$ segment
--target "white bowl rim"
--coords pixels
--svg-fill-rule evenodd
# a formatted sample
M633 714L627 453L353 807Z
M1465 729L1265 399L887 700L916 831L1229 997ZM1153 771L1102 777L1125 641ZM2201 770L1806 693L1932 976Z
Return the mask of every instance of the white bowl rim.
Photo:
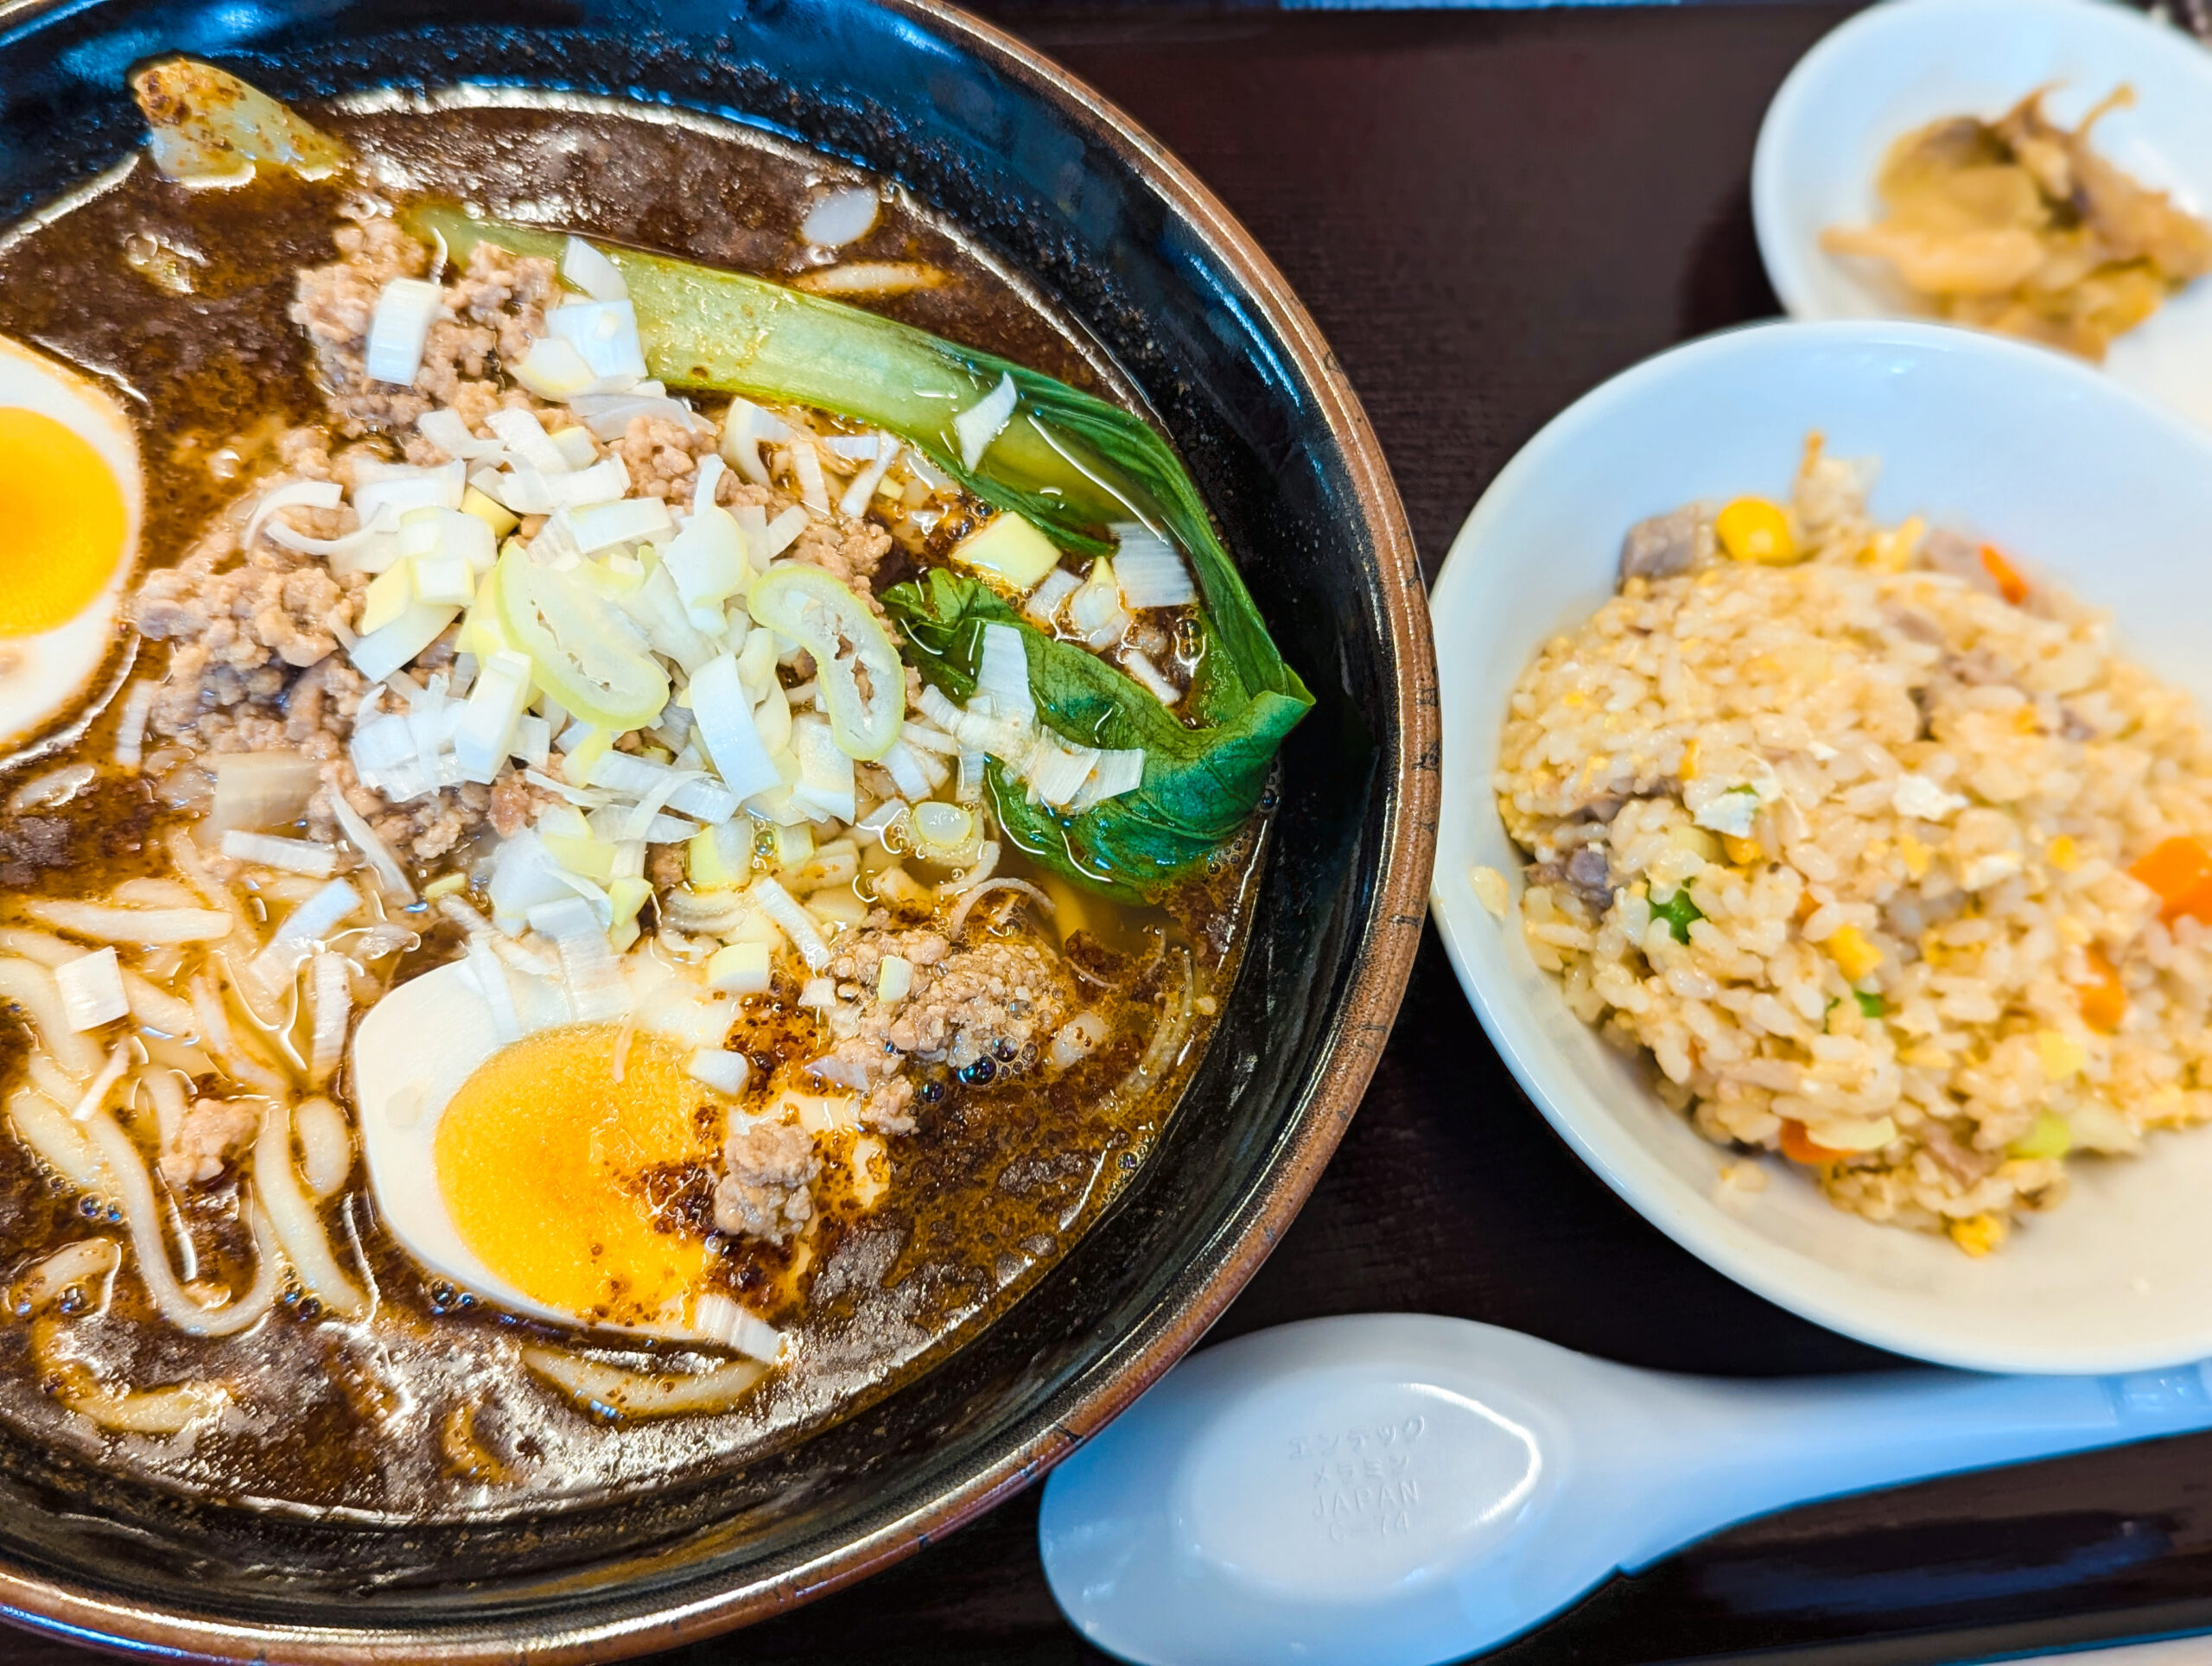
M2052 20L2060 29L2102 33L2201 78L2212 89L2212 54L2173 27L2114 0L1881 0L1832 29L1796 61L1768 105L1756 140L1750 191L1755 237L1770 283L1789 316L1810 322L1833 317L1819 302L1808 264L1818 253L1788 235L1784 204L1793 184L1787 172L1802 130L1834 82L1829 63L1887 34L1904 38L1959 15Z
M2212 1322L2158 1346L1960 1343L1946 1332L1888 1316L1845 1274L1797 1256L1782 1273L1771 1243L1694 1191L1610 1118L1580 1116L1569 1095L1553 1093L1543 1055L1549 1050L1524 1004L1511 997L1493 1001L1470 951L1475 933L1500 928L1446 869L1454 823L1471 815L1496 813L1488 783L1457 784L1451 779L1452 712L1447 690L1441 715L1446 734L1436 865L1430 908L1456 976L1490 1040L1525 1094L1574 1153L1623 1200L1682 1248L1765 1300L1834 1332L1897 1354L1968 1370L2064 1375L2150 1372L2212 1358ZM1578 442L1582 430L1689 367L1763 353L1777 342L1890 347L2010 360L2026 373L2070 383L2082 397L2122 406L2133 419L2150 421L2202 455L2212 472L2212 436L2078 360L2005 337L1935 323L1887 319L1808 321L1770 319L1729 328L1662 350L1597 385L1548 422L1491 480L1455 537L1429 595L1440 661L1448 661L1455 591L1473 579L1473 550L1510 499L1543 475L1554 455Z

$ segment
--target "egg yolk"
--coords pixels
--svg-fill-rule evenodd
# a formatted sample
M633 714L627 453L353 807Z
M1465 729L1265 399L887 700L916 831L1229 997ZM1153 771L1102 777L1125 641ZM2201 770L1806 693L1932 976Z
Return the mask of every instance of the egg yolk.
M634 1032L624 1043L614 1026L582 1026L545 1031L501 1049L468 1077L442 1115L434 1143L437 1181L460 1237L490 1269L530 1298L593 1323L643 1326L688 1320L690 1297L702 1278L707 1252L699 1230L682 1212L687 1186L695 1193L720 1135L725 1110L716 1096L687 1074L685 1053L664 1040Z
M128 533L124 492L105 461L82 436L54 419L24 408L0 408L0 638L24 637L51 629L73 619L100 594L116 572Z

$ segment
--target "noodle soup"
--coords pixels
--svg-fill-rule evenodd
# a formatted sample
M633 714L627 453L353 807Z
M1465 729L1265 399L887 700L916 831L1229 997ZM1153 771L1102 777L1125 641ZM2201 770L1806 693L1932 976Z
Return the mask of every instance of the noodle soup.
M1240 947L1272 752L1308 701L1272 646L1180 466L1053 308L881 183L730 130L597 104L429 102L296 114L200 66L163 64L141 76L150 153L0 242L0 333L13 340L0 392L41 459L0 471L0 498L55 528L6 632L0 719L17 752L0 822L8 1252L16 1324L0 1332L0 1414L138 1475L221 1496L385 1517L493 1510L745 1459L862 1404L988 1322L1093 1218L1137 1166L1200 1052Z

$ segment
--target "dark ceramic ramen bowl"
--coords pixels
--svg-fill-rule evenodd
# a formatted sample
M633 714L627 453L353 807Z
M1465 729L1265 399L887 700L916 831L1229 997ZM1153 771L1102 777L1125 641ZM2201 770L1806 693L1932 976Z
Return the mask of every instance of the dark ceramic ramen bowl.
M0 1606L10 1619L59 1634L206 1656L447 1663L603 1658L667 1646L776 1612L880 1567L1033 1481L1189 1349L1258 1265L1306 1195L1358 1100L1396 1008L1418 938L1432 853L1438 744L1432 644L1409 533L1371 432L1313 325L1241 226L1154 141L1087 89L985 25L920 0L488 0L467 7L367 0L0 0L0 225L118 162L141 137L124 77L134 61L170 49L214 59L287 98L474 82L622 95L720 116L855 162L897 181L1047 293L1116 359L1188 460L1282 648L1319 699L1283 754L1280 811L1248 951L1210 1052L1154 1152L1115 1205L1034 1288L969 1345L864 1411L742 1469L609 1502L532 1508L497 1522L402 1528L256 1512L133 1485L0 1430Z

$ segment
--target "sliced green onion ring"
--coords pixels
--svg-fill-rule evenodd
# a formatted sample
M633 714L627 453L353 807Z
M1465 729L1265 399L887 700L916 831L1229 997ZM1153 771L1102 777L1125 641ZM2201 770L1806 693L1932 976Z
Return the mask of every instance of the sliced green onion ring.
M906 699L905 669L891 637L864 601L826 570L794 563L774 568L753 582L747 598L747 611L758 623L801 645L815 659L822 699L838 749L857 760L871 761L881 757L897 740L903 721Z
M658 719L670 696L669 678L655 659L633 647L603 602L566 575L533 562L519 545L509 544L496 569L499 621L509 637L531 659L534 679L567 710L595 726L617 733L649 726Z

